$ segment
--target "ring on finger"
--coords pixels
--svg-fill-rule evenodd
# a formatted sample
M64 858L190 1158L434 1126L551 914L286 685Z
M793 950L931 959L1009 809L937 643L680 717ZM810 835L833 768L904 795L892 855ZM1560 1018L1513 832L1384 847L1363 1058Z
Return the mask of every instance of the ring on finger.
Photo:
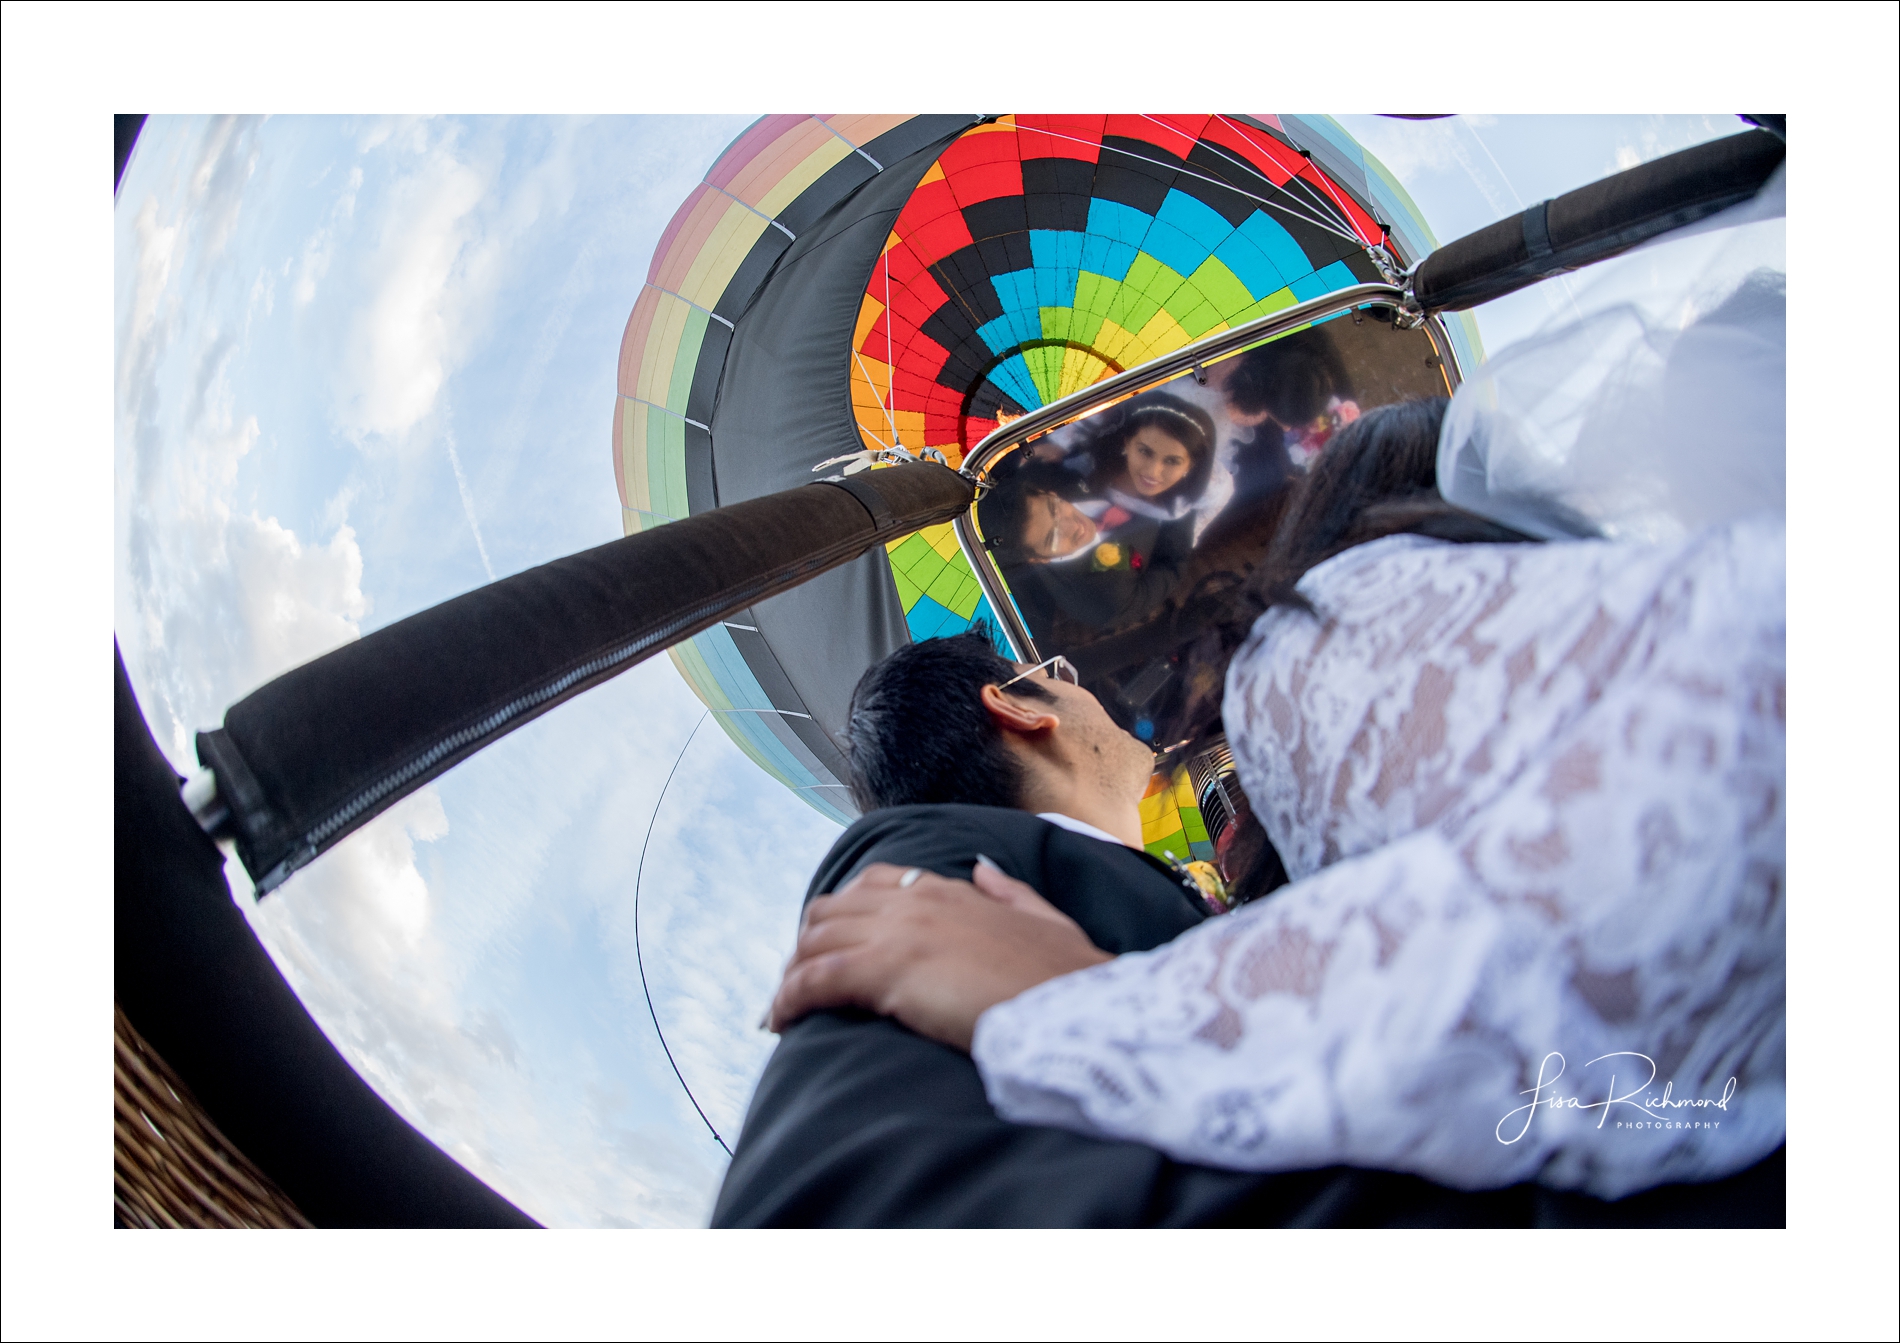
M923 869L916 867L911 867L904 872L898 882L899 887L909 887L919 880L923 874Z

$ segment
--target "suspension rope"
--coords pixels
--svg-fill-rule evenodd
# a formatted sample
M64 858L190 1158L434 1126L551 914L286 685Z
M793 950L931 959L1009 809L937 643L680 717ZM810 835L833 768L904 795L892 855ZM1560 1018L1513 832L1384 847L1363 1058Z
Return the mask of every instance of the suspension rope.
M689 734L664 782L650 819L637 868L633 907L636 960L643 992L655 1030L670 1066L690 1101L716 1142L730 1159L734 1154L697 1100L683 1076L660 1027L645 973L639 933L639 905L645 858L657 818L671 782L697 732L711 714L709 709L704 711Z
M879 392L875 382L858 351L853 349L852 354L853 358L873 393L891 428L893 440L899 438L892 409ZM893 445L885 443L874 434L869 435L887 449ZM886 309L887 335L889 330L889 310L887 305Z
M894 444L902 441L894 419L894 372L895 367L893 343L894 339L894 319L891 309L891 290L890 261L892 248L887 236L887 242L882 257L885 287L884 317L887 337L887 377L889 405L886 413L891 415L892 436Z
M1294 148L1303 155L1307 164L1313 169L1326 193L1322 196L1311 181L1297 173L1288 181L1299 183L1318 206L1327 213L1362 246L1367 245L1351 217L1351 213L1340 196L1340 190L1322 166L1313 161L1310 154L1295 143ZM1203 141L1209 148L1259 176L1260 169L1211 142ZM1256 144L1255 138L1247 133L1250 128L1239 125L1223 115L1216 113L1216 118L1250 144Z

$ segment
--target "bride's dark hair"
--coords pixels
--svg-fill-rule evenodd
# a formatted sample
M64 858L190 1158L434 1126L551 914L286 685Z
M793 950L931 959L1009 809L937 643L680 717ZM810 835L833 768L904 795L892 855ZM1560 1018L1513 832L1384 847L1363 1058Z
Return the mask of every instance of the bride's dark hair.
M1116 405L1091 421L1085 421L1086 430L1077 449L1089 452L1095 461L1087 482L1090 490L1099 495L1123 472L1126 446L1137 430L1150 425L1184 445L1192 464L1183 478L1153 501L1164 504L1178 500L1197 501L1205 491L1212 471L1216 431L1212 418L1204 409L1167 392L1151 391Z
M1160 764L1169 769L1211 744L1222 733L1221 704L1228 664L1261 615L1274 606L1288 606L1325 618L1296 588L1309 569L1353 546L1393 534L1414 533L1454 542L1526 542L1535 539L1445 502L1436 487L1438 438L1448 400L1437 398L1394 404L1371 410L1335 434L1304 477L1295 480L1283 498L1266 504L1279 511L1263 556L1249 569L1233 564L1206 575L1182 602L1161 616L1177 630L1199 630L1179 650L1186 689L1158 740L1181 742ZM1258 898L1286 882L1285 868L1249 807L1225 858L1239 900Z

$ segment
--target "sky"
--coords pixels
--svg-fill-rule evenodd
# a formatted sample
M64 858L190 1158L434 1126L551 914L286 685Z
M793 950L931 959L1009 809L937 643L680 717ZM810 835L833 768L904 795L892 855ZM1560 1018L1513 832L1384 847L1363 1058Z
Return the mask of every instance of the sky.
M609 436L619 339L660 234L677 206L749 117L403 118L153 118L143 134L115 204L114 628L149 723L181 773L194 767L191 737L254 687L315 655L488 581L619 535ZM695 1226L706 1222L726 1160L706 1121L731 1145L772 1039L756 1027L790 948L805 882L839 829L760 771L717 729L665 658L655 658L500 741L364 828L261 902L233 860L233 897L333 1043L409 1121L537 1219L559 1226ZM1742 129L1731 116L1462 117L1425 123L1352 115L1341 121L1405 183L1441 242L1634 163ZM1480 309L1479 328L1491 353L1564 310L1561 279ZM654 1018L706 1117L697 1114L661 1048Z

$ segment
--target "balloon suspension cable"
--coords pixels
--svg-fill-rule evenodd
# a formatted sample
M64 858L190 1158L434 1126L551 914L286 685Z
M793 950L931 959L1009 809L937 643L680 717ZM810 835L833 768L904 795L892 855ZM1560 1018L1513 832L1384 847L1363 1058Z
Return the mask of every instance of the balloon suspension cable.
M1337 186L1322 168L1319 172L1320 183L1325 189L1325 200L1329 202L1332 212L1344 228L1356 236L1357 230L1351 221L1349 208L1341 196ZM1313 162L1312 152L1299 144L1287 132L1286 141L1309 163ZM1316 199L1321 199L1310 183L1306 183L1309 194ZM1223 122L1238 131L1234 124L1225 117L1219 117ZM1297 177L1291 180L1304 180Z
M879 444L882 449L903 451L900 432L894 417L894 353L892 343L892 321L890 310L889 248L881 257L885 288L884 317L887 339L887 389L880 392L863 359L854 347L852 357L873 393L891 431L891 443L886 442L860 424L860 431Z
M887 403L885 407L891 423L893 446L901 446L901 435L894 418L894 320L891 311L890 255L892 248L887 244L881 259L885 289L884 311L883 316L886 328L887 346Z
M901 446L893 412L878 389L875 382L858 351L854 349L851 356L875 396L891 430L892 442L887 443L862 425L858 426L861 432L871 438L886 450Z
M1323 195L1315 189L1311 182L1298 175L1289 178L1289 186L1278 188L1291 196L1291 184L1297 183L1304 187L1308 198L1324 214L1331 216L1344 237L1363 243L1349 210L1339 196L1337 187L1322 167L1314 164L1325 190ZM1248 172L1260 175L1258 168L1211 141L1203 141L1211 151ZM1224 115L1216 114L1215 118L1252 145L1256 141L1243 128ZM1311 153L1295 142L1289 132L1285 137L1290 146L1311 164Z
M659 1041L676 1078L714 1139L730 1159L734 1154L707 1115L685 1080L660 1027L644 969L639 930L639 906L645 859L657 818L671 782L697 732L710 715L711 710L705 710L689 734L663 784L648 826L636 872L633 911L636 961L644 997Z

